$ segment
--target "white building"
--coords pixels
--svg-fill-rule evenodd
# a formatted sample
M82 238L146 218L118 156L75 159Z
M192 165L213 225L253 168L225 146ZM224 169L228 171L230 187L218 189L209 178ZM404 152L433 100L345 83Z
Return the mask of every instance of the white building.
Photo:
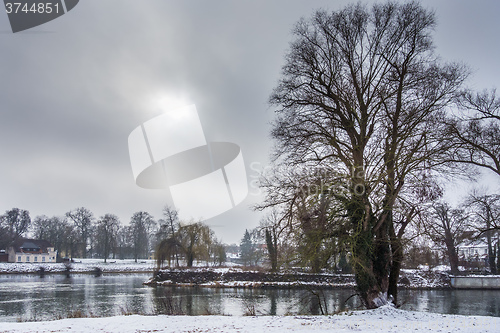
M464 260L485 259L488 255L488 247L486 243L481 241L476 242L465 245L462 245L457 248L457 250L459 257L460 258Z
M18 239L12 246L8 248L8 262L27 263L56 263L57 253L54 248L49 242L44 240L24 239Z

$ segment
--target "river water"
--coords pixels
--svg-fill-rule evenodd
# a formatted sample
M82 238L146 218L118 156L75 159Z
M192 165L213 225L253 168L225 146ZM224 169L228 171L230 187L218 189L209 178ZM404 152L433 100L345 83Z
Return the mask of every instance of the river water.
M69 276L55 274L42 277L34 275L0 275L0 321L48 320L73 316L108 316L132 313L149 314L226 315L270 315L331 313L361 306L357 297L348 298L355 292L348 289L326 290L233 289L199 288L150 287L141 285L151 276L147 274L110 274L96 277L88 274L73 275ZM427 290L423 291L401 290L400 295L403 309L452 314L500 316L500 291L470 290Z

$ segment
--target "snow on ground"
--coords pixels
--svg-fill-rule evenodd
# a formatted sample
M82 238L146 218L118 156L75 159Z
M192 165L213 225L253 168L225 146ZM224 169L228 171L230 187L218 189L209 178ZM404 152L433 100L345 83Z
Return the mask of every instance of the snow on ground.
M153 271L155 264L155 260L140 260L136 263L133 259L115 260L110 260L106 263L101 259L73 259L76 261L69 264L71 272L76 273L91 272L98 268L103 272L148 272ZM37 273L42 266L46 273L65 272L67 268L64 263L0 263L0 273Z
M130 332L216 332L220 333L233 332L253 332L279 333L287 331L292 332L329 332L333 333L342 332L392 332L402 333L417 332L481 332L485 333L494 332L499 332L500 318L491 317L446 315L400 310L387 306L374 310L358 311L329 316L266 316L254 317L220 316L142 316L138 315L97 318L66 319L53 321L17 323L0 323L0 332L119 332L123 333Z
M73 273L78 273L91 272L98 268L103 272L152 272L156 267L156 261L148 259L138 259L138 263L133 259L109 259L105 264L103 259L84 259L78 258L73 260L75 261L69 264ZM0 273L38 273L42 266L46 273L66 272L66 264L62 263L10 263L0 262ZM220 267L221 272L227 270L231 267L238 267L239 265L228 262L223 265L229 267L227 268L221 268ZM193 265L206 268L207 262L195 262ZM209 269L216 271L220 269L214 266ZM181 264L186 264L182 262Z

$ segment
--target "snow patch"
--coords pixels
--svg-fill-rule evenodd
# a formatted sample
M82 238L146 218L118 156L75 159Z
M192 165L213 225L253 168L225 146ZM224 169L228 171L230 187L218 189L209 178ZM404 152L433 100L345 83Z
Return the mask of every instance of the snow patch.
M264 316L256 317L224 316L142 316L138 315L97 318L66 319L53 321L18 323L2 323L1 331L7 333L24 332L111 332L211 332L228 333L232 332L251 333L257 332L278 333L290 331L299 333L314 332L325 332L336 333L357 331L378 333L387 332L409 333L416 332L453 332L470 333L475 332L490 333L497 332L500 325L500 318L491 317L446 315L400 310L385 304L378 309L342 313L338 315L328 316Z
M387 293L379 293L379 294L375 299L374 297L373 303L379 308L384 306L388 304L388 302Z

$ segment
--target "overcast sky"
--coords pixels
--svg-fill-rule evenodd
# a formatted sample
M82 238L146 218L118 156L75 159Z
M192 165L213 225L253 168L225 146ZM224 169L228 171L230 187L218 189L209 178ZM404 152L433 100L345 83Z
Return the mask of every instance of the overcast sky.
M274 113L266 101L278 79L293 25L302 16L308 17L317 8L340 9L350 1L291 0L241 1L234 0L188 1L82 0L72 11L55 20L24 32L12 34L6 13L0 16L0 212L16 207L29 210L32 218L41 214L62 216L68 211L82 206L91 210L97 218L106 213L117 214L125 225L135 211L146 211L160 219L163 206L171 200L165 191L143 189L135 185L128 154L127 139L132 130L144 122L162 113L171 104L196 104L206 137L211 141L227 141L240 144L250 180L258 175L255 168L266 166L272 143L269 138L269 123ZM476 89L500 86L499 1L448 0L444 1L423 1L424 6L435 9L438 21L435 37L436 51L445 60L462 61L471 67L473 75L467 84ZM258 226L260 215L248 208L259 199L251 187L250 194L238 207L207 221L224 243L240 242L245 229Z

